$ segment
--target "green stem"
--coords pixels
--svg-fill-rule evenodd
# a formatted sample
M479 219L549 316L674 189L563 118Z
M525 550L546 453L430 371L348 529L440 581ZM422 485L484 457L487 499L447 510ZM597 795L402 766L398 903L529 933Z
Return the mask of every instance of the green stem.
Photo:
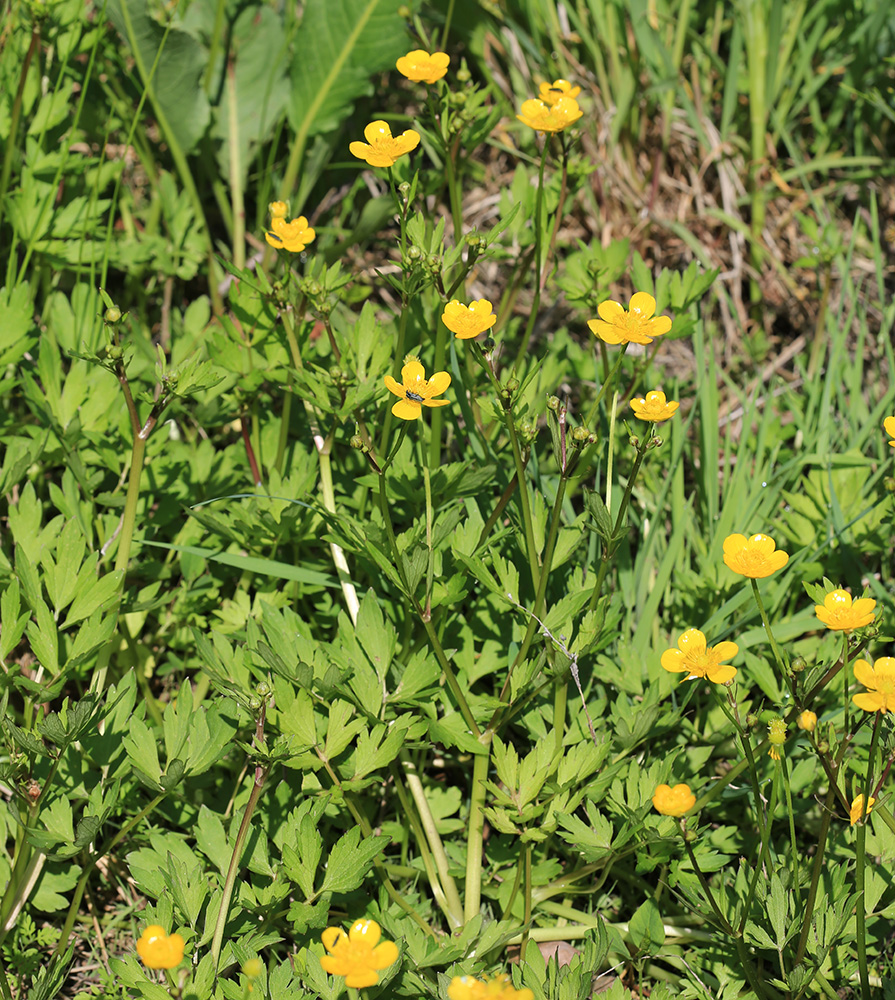
M443 51L446 47L450 28L454 12L455 0L449 0L448 10L446 16L442 34L441 47Z
M240 269L245 266L245 209L241 170L240 151L240 135L235 70L235 63L230 59L227 66L227 89L229 101L229 121L228 125L229 143L229 175L233 224L231 236L233 251L233 264Z
M512 413L510 409L504 409L505 422L510 436L518 486L518 494L523 523L527 553L533 589L538 589L542 571L539 567L538 555L535 541L528 485L525 476L525 467Z
M285 452L288 444L289 428L293 393L294 377L291 370L287 377L287 383L283 403L283 407L279 432L277 449L274 467L278 474L282 474Z
M591 428L598 411L599 405L610 386L614 385L620 368L627 350L628 343L621 345L621 350L611 370L606 378L604 378L601 388L592 406L584 423L584 427Z
M336 511L331 461L332 433L324 440L313 427L315 445L318 455L320 470L320 483L323 507L333 515ZM352 582L348 565L343 549L335 542L330 542L331 554L352 624L356 625L359 611L359 602L356 590Z
M850 710L848 666L849 652L849 647L848 632L843 632L843 650L842 654L843 676L844 716L844 731L849 733L850 723Z
M856 945L862 1000L870 1000L870 987L868 975L866 936L866 909L865 886L866 850L865 846L866 834L866 818L869 812L874 760L878 743L881 713L876 711L868 760L867 771L863 790L862 811L858 821L856 844L856 871L855 876L858 901L856 908Z
M32 34L29 46L19 72L19 80L12 106L10 120L0 173L0 226L2 226L5 201L11 173L13 158L16 152L22 148L17 141L17 135L23 100L24 91L31 62L40 44L40 26L36 22L32 28Z
M753 596L771 646L780 673L787 685L795 701L796 696L791 677L773 634L768 617L761 598L757 580L750 577L750 583L752 588Z
M792 860L793 884L798 892L799 882L799 860L795 826L789 770L786 758L782 756L780 762L782 773L787 806L790 837L790 845Z
M561 519L562 507L569 475L573 470L575 462L570 462L560 477L553 506L544 555L544 560L540 573L534 605L522 645L509 670L500 695L501 703L507 697L510 687L510 682L515 668L525 660L538 629L546 601L546 590ZM497 715L501 709L497 709L492 724L493 729L496 725Z
M217 0L215 12L215 17L209 45L208 60L203 82L205 93L210 94L213 73L217 59L217 55L220 44L226 6L226 0Z
M437 407L432 412L429 447L429 468L433 470L439 468L441 460L442 429L444 418L444 407ZM440 318L436 325L435 351L433 373L440 372L444 369L446 352L447 330Z
M164 792L158 795L134 816L112 837L110 841L88 859L78 881L59 939L54 950L55 955L60 956L65 950L74 927L81 903L90 875L100 860L108 855L162 801L168 793Z
M528 321L520 343L519 351L514 366L514 372L518 369L523 357L526 355L537 318L540 304L541 288L540 276L541 270L543 194L545 166L550 143L550 135L545 135L543 148L540 163L536 201L534 255L535 288Z
M568 680L557 682L554 693L554 712L553 717L554 745L557 755L562 750L565 731L568 694Z
M387 500L385 485L385 472L385 468L378 469L379 479L379 487L378 491L380 510L389 541L399 578L409 600L420 618L445 677L446 682L471 733L476 738L480 738L480 729L476 723L464 694L458 682L431 621L424 615L422 607L411 591L404 567L404 559L398 548Z
M256 767L253 787L238 831L225 881L223 886L221 901L214 930L211 951L215 976L218 972L225 928L233 891L245 843L249 830L252 816L261 794L267 771L261 767Z
M468 823L467 848L467 864L465 882L465 897L464 916L467 923L479 914L481 906L482 860L484 828L484 806L486 794L486 784L489 767L492 735L491 729L488 729L478 737L486 752L474 755L472 783Z
M561 182L559 198L551 234L540 277L540 284L541 288L545 287L550 265L550 259L553 253L563 215L564 202L567 194L568 166L568 152L565 133L560 133L561 151Z
M532 863L532 844L529 840L523 847L524 869L524 909L522 937L520 944L520 953L524 956L532 921L533 908L532 903L533 882Z
M448 910L447 916L453 928L461 927L464 922L464 912L455 881L449 872L449 862L422 784L414 765L402 755L402 763L408 788L414 800L428 843L433 855L441 884L445 894Z
M599 600L611 560L619 543L621 530L636 479L651 438L653 425L650 425L648 432L638 444L635 460L631 473L626 484L625 490L613 528L611 540L604 539L601 557L601 563L589 603L589 610L594 610Z

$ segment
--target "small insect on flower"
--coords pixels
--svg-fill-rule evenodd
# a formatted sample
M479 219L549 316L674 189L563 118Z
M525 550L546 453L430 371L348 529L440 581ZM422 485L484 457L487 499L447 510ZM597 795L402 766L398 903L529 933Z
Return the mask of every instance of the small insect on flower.
M728 640L711 647L707 646L706 637L700 630L693 628L687 630L679 637L677 649L669 648L661 656L661 666L669 672L686 673L685 679L707 679L713 683L726 684L733 680L737 673L737 668L722 662L736 656L738 652L737 644Z
M652 798L653 806L660 814L675 817L682 816L695 806L696 798L686 783L680 783L672 788L666 784L660 784L656 789Z
M435 52L431 54L424 50L416 49L397 59L396 68L402 75L412 81L433 84L446 75L451 56L443 52Z
M574 86L568 81L564 79L559 79L551 83L545 82L540 83L538 98L541 102L547 105L552 106L556 104L558 100L564 97L576 99L582 90L579 86Z
M868 691L854 695L851 700L859 708L868 712L895 712L895 657L882 657L876 659L872 667L869 662L863 659L857 659L853 665L854 676Z
M849 632L870 624L874 619L875 600L868 598L861 598L854 600L845 590L837 589L825 595L823 605L815 605L816 617L830 629Z
M776 544L771 537L760 533L747 538L739 533L728 536L723 542L724 563L734 572L749 578L762 578L770 576L787 564L789 557L783 550L776 550Z
M471 339L492 328L496 322L497 316L492 311L492 303L485 299L472 301L468 306L456 300L449 301L443 310L442 321L447 329L454 333L457 339Z
M172 969L182 962L184 955L184 940L182 936L176 933L168 935L160 925L148 925L136 943L136 949L139 956L145 966L150 969Z
M539 99L529 99L523 102L521 109L521 113L516 116L519 121L538 132L560 132L582 117L583 113L575 99L569 96L558 96L554 103L547 103Z
M345 986L355 989L362 989L379 983L379 971L391 966L398 958L399 952L395 943L381 940L381 929L375 921L362 919L354 922L347 933L340 927L327 927L320 938L329 954L321 957L320 962L324 970L333 975L345 977Z
M873 807L876 802L876 798L872 796L869 797L866 809L864 809L864 795L860 794L851 802L850 813L850 825L855 826L861 819L863 814L865 818L869 815Z
M665 316L655 317L656 301L653 296L645 292L637 292L631 297L627 312L620 303L611 300L600 303L597 310L600 319L589 320L587 324L590 329L598 338L611 345L634 343L644 345L651 344L654 338L666 334L671 330L672 322L670 318Z
M426 381L424 368L416 358L409 358L401 369L402 384L391 376L385 376L384 381L390 392L399 397L399 401L392 406L392 413L403 420L416 420L422 415L422 406L435 407L449 405L449 400L431 398L443 394L451 384L451 375L446 371L434 373L430 379Z
M513 988L509 975L501 974L490 978L480 980L470 976L454 977L448 987L447 994L450 1000L534 1000L534 993L528 988L519 989Z
M356 141L350 143L349 150L356 157L375 167L392 167L399 157L408 153L419 145L420 135L414 129L409 129L397 136L393 136L389 125L384 120L376 120L365 126L364 133L367 143Z
M651 422L660 422L668 419L674 415L680 404L676 401L666 401L665 393L657 389L647 393L644 397L632 399L630 405L638 419Z

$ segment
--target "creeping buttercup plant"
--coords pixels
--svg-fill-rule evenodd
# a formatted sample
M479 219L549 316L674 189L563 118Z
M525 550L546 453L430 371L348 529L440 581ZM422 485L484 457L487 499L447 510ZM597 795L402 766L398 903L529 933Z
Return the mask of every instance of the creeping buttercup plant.
M806 140L795 126L827 93L785 94L771 117L762 55L786 13L736 9L704 32L662 10L525 4L401 8L383 0L308 0L299 9L115 2L101 11L66 1L12 7L0 37L0 358L0 457L1 996L206 1000L426 997L439 1000L584 1000L588 997L889 997L895 827L890 792L895 740L891 518L895 389L866 372L892 374L891 306L852 281L843 241L826 251L807 361L791 346L746 379L729 337L749 288L754 352L760 283L773 250L762 223L773 197L823 170L873 159L832 157L781 174L766 151L824 142L821 115ZM672 81L683 67L681 115L699 105L718 122L690 121L701 177L724 149L750 148L749 218L724 231L739 255L747 232L752 273L734 282L696 235L729 221L738 198L724 161L725 211L659 220L663 172L677 154ZM649 121L640 93L658 122L646 184L627 161L626 235L616 239L618 170ZM821 195L808 188L782 217L820 233ZM830 112L866 115L878 145L888 136L871 94ZM849 41L848 66L883 28L870 22ZM630 59L652 88L627 77L618 52L637 43ZM712 75L727 57L734 68L721 85ZM599 118L610 97L618 125Z

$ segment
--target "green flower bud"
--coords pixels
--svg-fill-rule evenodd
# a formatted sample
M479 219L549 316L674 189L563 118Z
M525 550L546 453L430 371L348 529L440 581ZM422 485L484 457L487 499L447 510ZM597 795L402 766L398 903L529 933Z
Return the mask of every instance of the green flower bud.
M754 728L758 723L759 719L756 713L749 713L746 717L746 725L747 729Z
M547 403L547 408L556 413L559 409L561 404L559 398L555 396L548 397Z
M463 66L457 71L456 76L457 81L461 83L467 83L471 78L471 74L467 67Z
M331 379L334 383L342 381L344 377L344 372L338 365L334 365L329 370L329 374Z
M791 661L790 666L792 673L799 673L805 670L807 666L807 662L805 658L801 656L795 656Z
M468 246L472 248L478 248L482 242L481 236L475 232L470 232L465 236L465 240Z
M364 442L361 436L355 433L350 439L349 443L350 447L356 450L365 450Z
M411 185L408 181L403 181L398 187L398 189L404 199L408 197L411 189Z
M506 388L508 392L514 392L518 390L520 386L520 381L516 378L509 378L506 384Z
M262 704L262 700L255 695L252 695L249 700L249 706L251 711L256 712L260 711Z
M407 255L410 260L416 261L420 259L422 255L422 251L417 245L412 245L408 248Z
M256 685L255 692L259 697L264 698L268 697L270 695L271 691L270 687L266 681L261 681Z
M487 336L482 343L482 348L485 353L489 352L493 350L495 346L495 342L493 338Z
M588 440L590 436L590 432L584 426L578 426L572 429L571 435L572 441L577 444L582 444Z
M118 323L121 319L122 315L121 311L117 305L113 305L106 310L104 314L104 321L108 324L112 325Z

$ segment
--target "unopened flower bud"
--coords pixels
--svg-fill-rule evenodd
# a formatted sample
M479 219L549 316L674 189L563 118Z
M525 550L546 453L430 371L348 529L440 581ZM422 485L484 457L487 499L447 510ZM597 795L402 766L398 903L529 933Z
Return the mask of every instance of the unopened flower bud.
M812 732L815 730L817 722L817 714L809 710L805 710L799 715L797 725L801 729L808 732Z
M407 354L404 358L403 364L406 365L412 362L418 362L419 358L413 354Z
M261 960L258 958L253 958L246 961L242 967L242 972L250 979L257 979L261 974L263 967Z
M461 107L465 105L467 100L467 96L465 92L461 91L455 91L450 94L449 100L452 107Z
M104 321L108 324L115 324L119 322L122 315L121 311L117 305L112 305L104 312Z
M398 185L399 192L401 193L402 197L406 199L409 195L411 188L410 182L405 181Z
M807 666L807 662L805 658L801 656L795 656L790 663L790 668L793 673L801 673Z
M361 436L355 433L350 439L349 443L351 448L358 450L364 450L364 442Z
M329 370L329 374L331 379L334 383L341 381L344 377L344 371L337 365L333 365Z
M895 478L890 476L886 476L883 481L883 484L886 491L890 493L895 493Z
M412 12L409 6L405 5L400 5L397 11L398 16L403 20L408 21L412 18Z
M556 413L559 409L561 404L559 398L554 395L547 398L547 408Z
M279 218L285 218L288 214L288 204L283 201L275 201L268 204L268 211L272 219Z
M475 232L471 232L466 235L465 240L468 246L472 248L477 248L482 242L480 235Z
M459 69L456 74L456 78L458 82L464 83L468 82L471 78L471 74L469 70L464 66Z
M308 294L313 297L316 297L322 294L323 288L318 281L312 280L307 283L306 288Z
M757 714L753 713L748 713L745 720L747 729L752 729L758 722L758 718Z
M260 711L262 704L262 700L255 695L252 695L249 700L249 705L250 709L254 712Z
M694 842L697 838L697 832L691 829L685 829L684 836L687 842L690 843Z
M482 343L482 348L485 353L489 352L493 350L495 346L495 342L493 338L487 336Z
M817 749L821 754L825 754L829 751L830 745L826 740L821 740L817 745Z
M518 390L520 386L520 383L518 379L513 377L509 379L506 384L506 389L510 392L514 392Z
M419 247L415 245L411 245L408 249L407 254L408 258L415 261L420 259L422 255L422 251Z
M255 692L259 697L264 698L268 697L270 695L271 691L269 684L265 681L261 681L256 685Z
M573 428L571 434L572 441L578 444L583 444L588 441L590 434L586 427L578 426Z

